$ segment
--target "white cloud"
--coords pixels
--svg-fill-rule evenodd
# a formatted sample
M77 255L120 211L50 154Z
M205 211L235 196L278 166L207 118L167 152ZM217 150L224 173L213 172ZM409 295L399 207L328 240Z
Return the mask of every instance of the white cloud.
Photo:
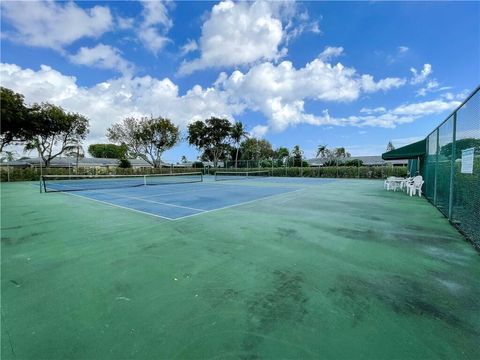
M148 27L141 30L138 34L139 39L140 39L145 47L155 55L166 46L167 43L171 41L168 37L162 35L156 28L152 27Z
M70 61L76 64L91 66L103 69L110 69L115 70L123 74L130 74L133 70L134 66L123 58L119 50L110 46L102 44L99 44L93 48L81 47L77 53L77 54L69 56Z
M419 73L413 66L410 70L412 73L412 77L410 81L411 84L419 84L424 82L429 76L433 71L432 68L433 67L429 64L424 64L422 69Z
M137 34L138 37L145 47L154 54L157 55L159 51L161 51L167 43L171 41L166 35L173 25L173 21L169 18L166 3L161 1L142 1L143 11L142 10L143 21L139 27Z
M255 125L250 132L250 136L251 136L255 138L262 138L265 136L269 129L268 126L262 125Z
M200 69L214 67L231 66L241 64L248 64L253 63L261 59L266 60L279 59L285 52L279 49L283 36L282 25L281 21L273 16L270 2L257 2L253 3L243 2L234 2L227 0L213 6L209 19L202 25L202 33L199 43L201 54L200 58L181 64L179 72L183 74L188 74Z
M410 137L402 138L392 139L392 143L396 148L400 147L419 141L425 139L425 136L412 136L414 137Z
M270 3L274 16L280 19L284 25L284 39L286 44L288 44L293 40L297 38L307 31L315 34L319 34L321 33L318 20L311 20L308 11L303 9L301 3L292 1L278 1Z
M440 99L435 100L401 105L391 109L379 108L368 111L373 109L368 109L362 113L367 113L367 115L355 116L351 116L347 118L341 119L344 123L355 126L369 126L389 128L394 128L398 125L412 122L425 116L439 114L455 109L460 103L460 101L447 101Z
M225 93L221 93L212 88L203 88L199 86L195 86L183 95L179 94L178 87L168 78L161 80L147 76L130 78L124 77L103 82L90 87L82 87L78 85L75 77L64 75L48 66L42 65L38 71L23 69L16 65L6 64L0 64L0 71L1 85L23 94L27 103L47 101L61 106L67 110L82 113L90 119L91 130L88 141L105 141L105 134L106 128L128 116L162 116L170 118L173 122L184 128L190 121L203 119L213 116L225 117L233 120L235 115L241 113L245 107L230 103Z
M361 79L362 81L362 87L365 92L369 93L379 91L379 90L386 91L392 88L397 88L404 85L407 81L405 79L397 78L388 78L382 79L377 82L376 83L371 75L362 75Z
M181 54L182 56L186 55L186 54L197 50L198 49L198 45L196 41L194 40L189 39L186 44L184 44L181 48Z
M377 113L382 113L386 112L386 108L384 107L378 107L376 108L372 108L374 109L368 108L362 108L360 111L360 113L372 114Z
M132 18L125 18L117 16L116 19L117 24L120 29L125 30L132 29L134 26L135 20Z
M375 81L371 75L358 75L355 69L346 67L339 63L334 65L325 62L320 59L316 59L299 69L295 69L290 61L284 61L277 65L267 62L254 66L247 72L235 71L229 76L222 72L216 82L218 89L228 93L230 99L234 99L238 103L244 103L253 110L262 112L268 118L270 128L275 131L283 131L289 126L301 123L308 123L317 125L328 124L340 124L344 122L331 118L326 111L322 116L316 116L304 113L304 100L343 102L349 102L357 99L363 91L369 93L381 90L385 91L389 89L403 85L405 80L397 78L388 78Z
M317 57L323 61L328 61L333 58L343 55L344 51L343 47L325 47L324 51Z
M28 45L51 48L61 52L63 47L72 43L84 37L97 37L111 29L113 21L109 8L102 6L97 6L87 9L82 9L73 2L60 3L51 1L43 2L1 1L2 18L16 30L12 33L2 34L12 40L21 42Z
M397 48L399 54L404 54L408 52L409 50L409 48L405 46L399 46L398 49Z
M222 73L213 87L203 88L197 85L181 95L177 86L169 78L157 79L150 76L136 77L126 76L102 82L90 87L79 86L75 77L63 74L43 64L39 70L23 69L16 65L0 64L1 85L23 94L27 103L47 101L57 104L68 110L82 113L91 120L91 134L88 141L104 141L105 131L111 124L129 116L155 115L167 117L183 128L191 121L204 119L213 116L223 117L233 120L246 109L260 112L267 118L267 124L256 125L251 132L260 138L270 131L283 131L289 127L304 123L314 125L334 126L379 127L392 128L400 124L409 123L427 115L440 114L459 105L460 101L441 98L430 101L405 104L389 109L382 107L360 109L360 114L346 117L334 117L326 110L316 114L308 113L305 108L305 100L342 102L355 100L364 92L362 76L353 69L324 63L319 58L296 70L290 62L285 61L277 65L266 63L255 66L246 73L235 71L229 76Z
M151 1L147 0L141 2L143 7L142 13L144 18L143 26L147 27L152 26L162 25L167 31L173 26L173 21L169 18L168 14L168 10L165 2L159 1Z

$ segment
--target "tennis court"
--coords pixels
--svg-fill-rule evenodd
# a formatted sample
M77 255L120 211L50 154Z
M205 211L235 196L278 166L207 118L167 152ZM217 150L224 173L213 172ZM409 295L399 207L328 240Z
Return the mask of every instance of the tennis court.
M2 258L2 332L1 359L112 359L129 358L186 359L209 358L276 359L280 358L325 359L478 359L480 338L480 256L432 205L424 199L384 190L382 181L260 177L226 179L220 182L206 175L203 180L144 187L146 181L127 187L79 188L68 192L39 193L37 184L27 182L2 184L1 242Z

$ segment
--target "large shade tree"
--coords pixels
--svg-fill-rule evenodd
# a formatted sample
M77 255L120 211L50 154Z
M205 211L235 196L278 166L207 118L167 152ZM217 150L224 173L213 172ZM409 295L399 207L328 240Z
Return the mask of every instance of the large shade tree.
M29 118L33 123L35 131L25 135L25 151L37 150L46 167L49 167L52 160L58 156L69 150L74 146L78 146L85 138L88 133L89 122L87 118L79 114L67 112L60 107L47 103L33 105Z
M24 99L23 95L14 92L8 88L0 87L0 120L1 124L0 131L0 151L1 153L6 145L22 142L27 138L36 133L35 123L30 120L30 109L24 103Z
M127 118L107 129L107 138L111 141L124 146L128 149L129 156L134 157L140 157L154 167L161 167L161 157L166 150L170 149L177 144L180 139L180 134L179 127L173 124L171 120L162 117L154 118L148 118L144 117L139 119L133 118Z
M126 145L106 144L91 144L88 148L88 153L92 156L98 158L106 158L121 159L126 158L127 153L128 149Z
M274 156L274 152L272 146L270 142L264 139L258 139L253 137L247 139L242 142L240 147L241 157L244 160L256 160L254 161L270 159Z
M187 139L190 145L192 145L202 152L201 159L206 160L213 161L215 167L217 166L218 162L228 151L230 147L231 125L227 119L212 117L204 121L196 121L188 125L188 134Z

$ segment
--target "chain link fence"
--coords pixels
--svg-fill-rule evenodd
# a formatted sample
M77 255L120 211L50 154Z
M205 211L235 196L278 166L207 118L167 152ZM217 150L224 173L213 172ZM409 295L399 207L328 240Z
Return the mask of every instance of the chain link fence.
M449 117L427 137L427 149L424 172L425 178L425 196L434 205L461 231L473 242L474 246L480 249L480 88L477 88L469 98Z
M214 174L217 170L222 171L236 171L241 172L263 170L269 170L271 176L284 177L308 177L331 178L384 179L390 176L406 176L409 170L408 166L394 166L390 164L372 165L362 165L359 163L353 166L346 166L339 161L337 165L333 166L311 166L304 160L301 161L292 157L277 159L249 160L227 161L219 163L219 168L211 168L206 171L206 174Z

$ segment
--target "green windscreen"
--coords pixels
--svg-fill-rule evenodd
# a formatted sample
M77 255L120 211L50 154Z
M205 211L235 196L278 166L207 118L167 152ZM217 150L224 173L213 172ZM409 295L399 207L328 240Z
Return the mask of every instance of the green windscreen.
M476 247L480 249L480 87L452 115L427 137L427 150L424 161L424 192L427 199L435 205L457 228L461 230Z
M451 220L480 248L480 90L462 107L457 112L455 152L454 157L455 163L453 177L452 207ZM473 169L471 173L466 165L462 172L462 149L464 157L463 162L468 161L468 156L471 152L473 148L474 157L473 162Z

